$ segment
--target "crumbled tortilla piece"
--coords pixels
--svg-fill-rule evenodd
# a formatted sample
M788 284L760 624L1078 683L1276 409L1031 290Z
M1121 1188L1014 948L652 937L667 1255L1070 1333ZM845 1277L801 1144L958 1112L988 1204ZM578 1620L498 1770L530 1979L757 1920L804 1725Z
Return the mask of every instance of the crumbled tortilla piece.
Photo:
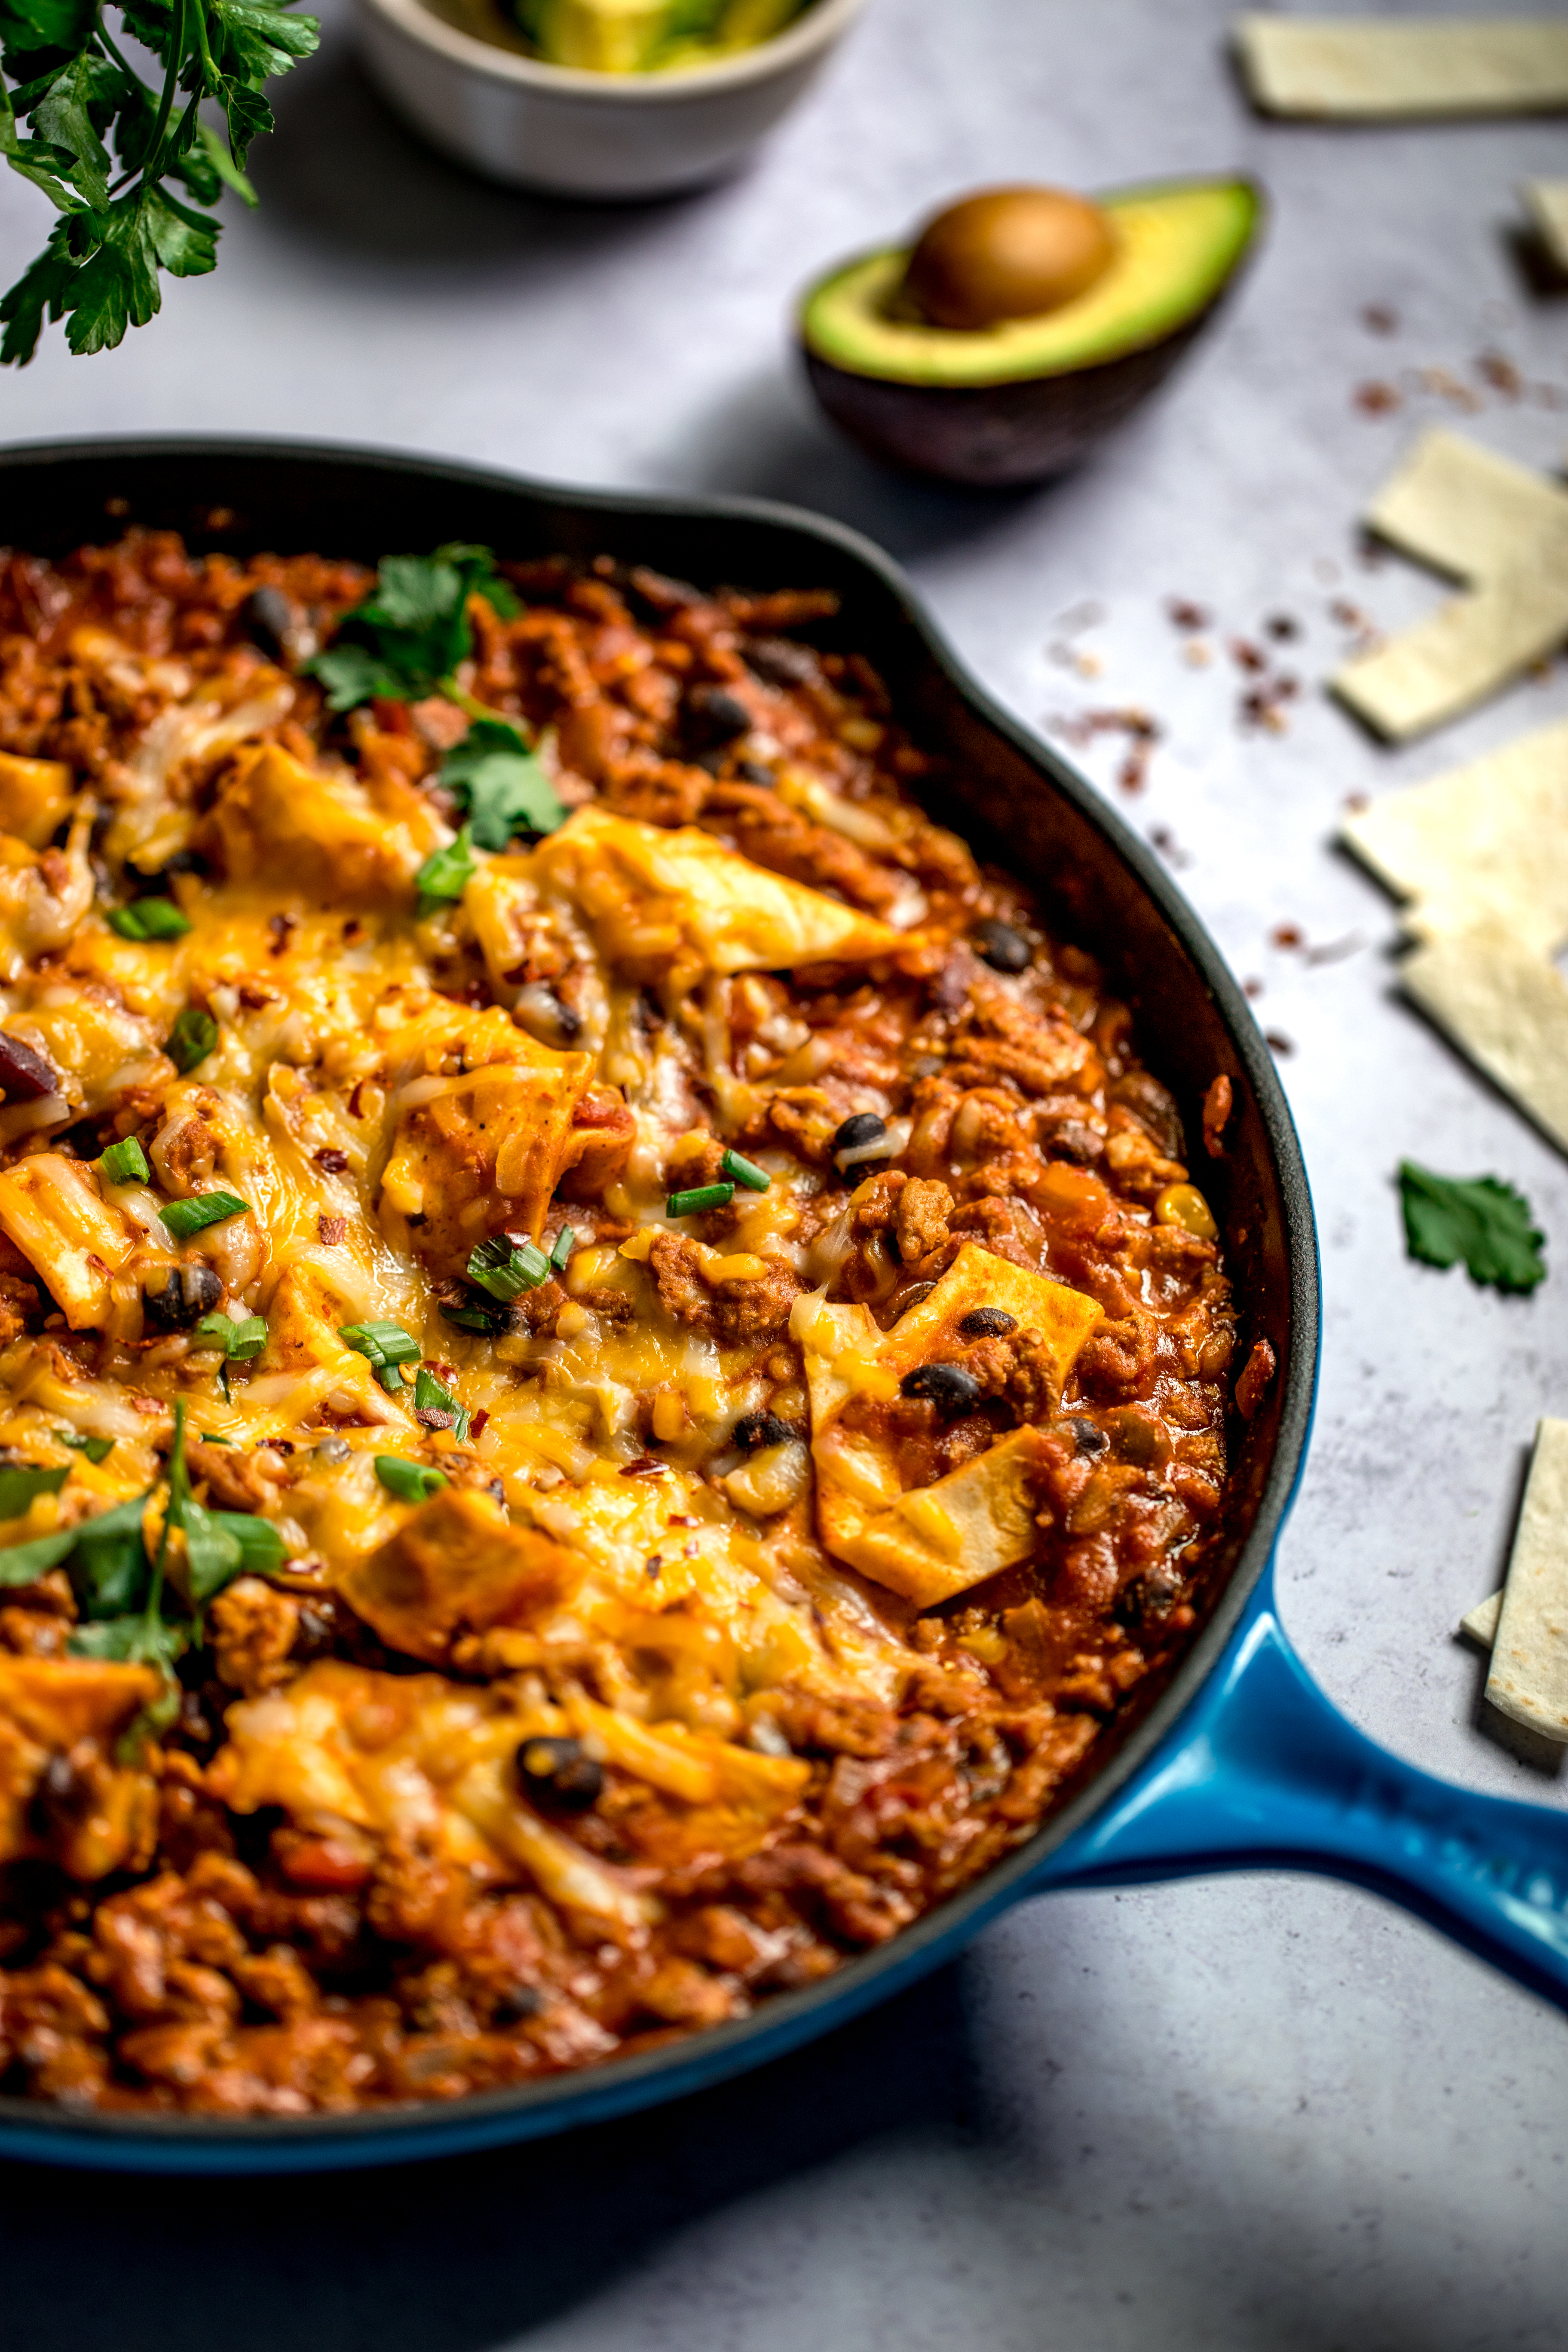
M1524 183L1521 191L1532 221L1550 255L1561 269L1568 273L1568 180L1531 180Z
M1512 1719L1555 1740L1568 1743L1568 1421L1542 1417L1538 1425L1535 1445L1504 1587L1486 1694L1488 1701Z
M1533 18L1361 20L1248 14L1236 20L1235 36L1248 91L1260 110L1278 116L1371 121L1557 111L1568 107L1568 25Z
M1483 1649L1490 1650L1495 1643L1503 1594L1500 1589L1477 1604L1461 1617L1458 1629Z
M1485 1074L1523 1108L1559 1149L1568 1153L1568 986L1546 958L1516 940L1502 924L1489 924L1424 941L1399 969L1405 992Z

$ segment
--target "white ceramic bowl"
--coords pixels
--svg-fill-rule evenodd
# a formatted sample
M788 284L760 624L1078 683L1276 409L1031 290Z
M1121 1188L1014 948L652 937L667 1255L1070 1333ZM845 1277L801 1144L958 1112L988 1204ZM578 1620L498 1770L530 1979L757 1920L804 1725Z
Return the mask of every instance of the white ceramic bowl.
M362 46L371 75L390 103L440 150L494 179L558 194L606 200L650 197L711 182L736 164L801 96L866 0L818 0L781 33L754 47L714 63L660 73L608 74L552 66L528 54L494 0L440 0L445 15L422 0L356 0ZM494 37L481 37L459 21L484 26Z

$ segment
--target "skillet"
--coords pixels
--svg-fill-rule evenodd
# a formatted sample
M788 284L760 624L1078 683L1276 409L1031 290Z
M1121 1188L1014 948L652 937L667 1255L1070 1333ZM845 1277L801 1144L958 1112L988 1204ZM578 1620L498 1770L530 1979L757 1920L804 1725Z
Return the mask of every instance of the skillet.
M1162 1682L1150 1676L1083 1782L1006 1860L896 1937L806 1990L772 1997L749 2017L600 2068L463 2099L335 2116L247 2119L83 2113L0 2096L0 2155L73 2166L173 2173L289 2172L407 2160L542 2136L662 2102L772 2059L847 2020L953 1956L992 1916L1027 1895L1239 1868L1303 1868L1353 1881L1400 1902L1543 1996L1568 2007L1568 1815L1465 1790L1415 1769L1355 1730L1310 1679L1281 1629L1273 1591L1273 1554L1306 1457L1319 1351L1319 1270L1310 1199L1300 1147L1268 1050L1242 994L1195 916L1147 848L1068 763L997 709L961 667L894 563L858 534L817 516L756 500L653 497L563 489L470 467L349 447L220 440L137 440L37 445L0 453L0 530L10 545L47 555L114 536L129 523L180 530L195 551L312 550L366 562L451 541L480 541L508 557L609 555L704 583L834 588L842 606L824 640L868 656L917 738L951 757L951 777L931 797L932 814L1037 888L1057 928L1098 956L1134 1013L1142 1055L1174 1092L1190 1133L1209 1080L1224 1071L1236 1092L1224 1157L1203 1171L1244 1311L1237 1362L1258 1337L1271 1344L1279 1369L1251 1422L1234 1428L1232 1497L1201 1628Z

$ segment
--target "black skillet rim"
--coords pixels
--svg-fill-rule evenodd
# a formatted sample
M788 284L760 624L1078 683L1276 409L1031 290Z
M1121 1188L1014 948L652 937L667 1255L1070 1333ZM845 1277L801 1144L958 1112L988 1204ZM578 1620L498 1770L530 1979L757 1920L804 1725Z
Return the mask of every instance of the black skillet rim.
M198 2172L306 2170L410 2160L544 2136L673 2099L761 2064L847 2021L956 1953L989 1917L1025 1895L1049 1856L1112 1800L1165 1740L1215 1666L1267 1567L1300 1478L1313 1409L1321 1313L1318 1254L1309 1184L1297 1133L1269 1052L1246 999L1196 914L1148 847L1068 762L998 706L964 668L895 561L850 526L784 503L743 497L626 492L569 486L395 449L311 440L164 435L34 442L0 449L0 485L15 473L81 462L243 463L364 467L383 475L524 499L578 513L766 524L830 546L880 583L952 688L1100 834L1169 926L1212 997L1252 1090L1263 1125L1282 1206L1289 1275L1289 1341L1278 1436L1249 1532L1207 1622L1152 1706L1102 1767L1020 1847L973 1884L883 1945L802 1991L774 1995L746 2018L598 2068L447 2102L418 2102L338 2116L227 2119L188 2115L77 2114L34 2100L0 2095L0 2156L92 2168Z

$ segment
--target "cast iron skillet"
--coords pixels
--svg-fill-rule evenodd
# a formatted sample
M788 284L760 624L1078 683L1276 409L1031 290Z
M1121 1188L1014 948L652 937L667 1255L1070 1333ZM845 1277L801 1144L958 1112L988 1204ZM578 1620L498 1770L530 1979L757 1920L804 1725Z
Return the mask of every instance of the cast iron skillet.
M857 534L815 516L756 501L644 498L562 490L460 467L344 448L194 441L47 445L0 454L0 537L16 548L54 554L135 523L180 529L195 549L310 551L364 559L476 540L508 556L606 553L703 583L834 587L843 598L836 641L871 658L921 739L952 753L957 782L933 798L933 813L1038 887L1066 933L1101 957L1135 1011L1142 1054L1176 1093L1190 1136L1208 1081L1226 1071L1237 1095L1224 1156L1194 1170L1216 1211L1246 1314L1237 1366L1257 1336L1270 1340L1279 1369L1251 1424L1235 1426L1235 1496L1202 1629L1162 1688L1150 1691L1077 1792L1008 1860L899 1937L810 1989L770 1999L746 2019L595 2070L463 2099L351 2116L250 2120L78 2114L18 2098L0 2098L0 2154L72 2165L173 2172L279 2172L408 2159L542 2135L657 2103L765 2061L843 2021L952 1956L985 1921L1025 1895L1239 1867L1312 1868L1388 1894L1544 1995L1568 2005L1568 1816L1465 1791L1416 1771L1355 1731L1309 1679L1280 1630L1272 1592L1272 1554L1301 1469L1311 1414L1320 1328L1317 1254L1307 1179L1286 1102L1249 1009L1199 922L1147 850L1071 769L988 701L939 636L894 563Z

